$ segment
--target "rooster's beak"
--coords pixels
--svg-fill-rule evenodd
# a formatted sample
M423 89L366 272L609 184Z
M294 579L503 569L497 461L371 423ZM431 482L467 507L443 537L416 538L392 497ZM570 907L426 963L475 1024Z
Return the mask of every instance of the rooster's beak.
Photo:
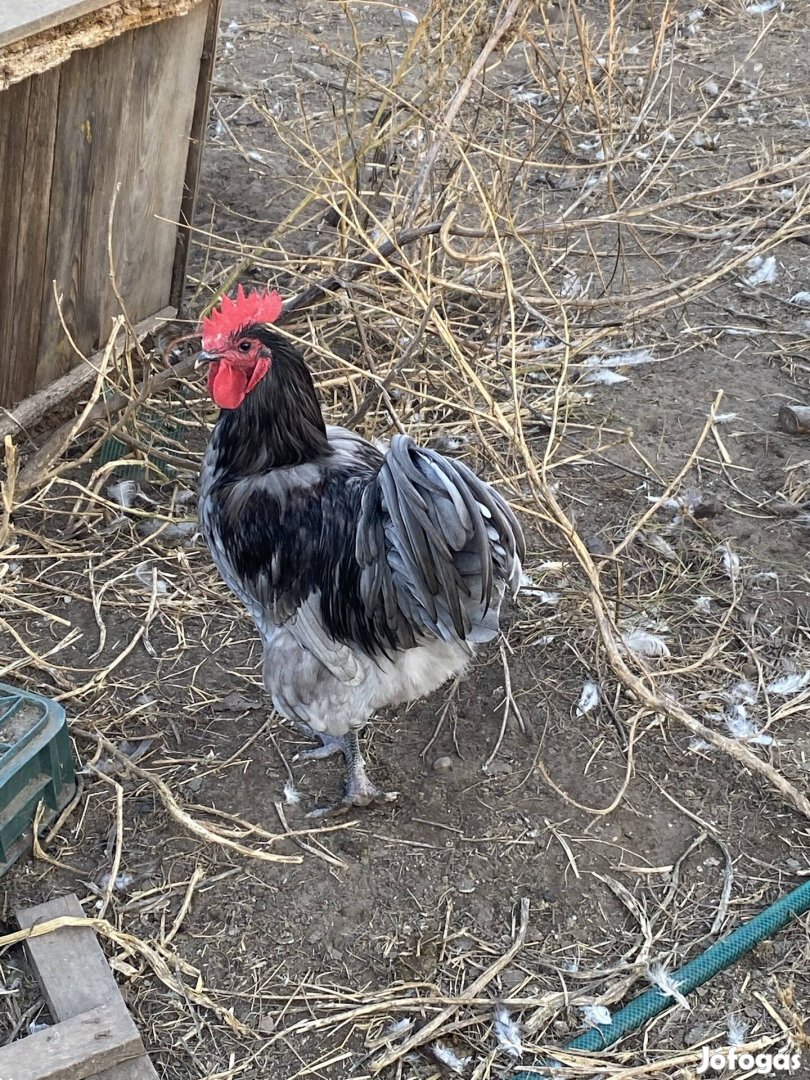
M213 362L219 359L218 355L214 353L202 351L196 355L194 367L197 370L209 363Z

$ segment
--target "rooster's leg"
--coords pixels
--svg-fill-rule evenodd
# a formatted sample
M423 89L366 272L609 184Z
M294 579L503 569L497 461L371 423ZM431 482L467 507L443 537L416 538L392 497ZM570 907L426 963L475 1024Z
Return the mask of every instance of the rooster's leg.
M358 732L352 731L343 737L345 759L347 768L347 777L344 797L342 801L345 806L365 807L378 802L390 802L397 798L397 792L384 792L370 781L366 773L365 760L360 749Z

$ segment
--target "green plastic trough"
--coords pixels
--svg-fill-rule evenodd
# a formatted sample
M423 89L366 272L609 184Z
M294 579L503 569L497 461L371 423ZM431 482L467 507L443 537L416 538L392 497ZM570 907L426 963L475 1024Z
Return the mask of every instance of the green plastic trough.
M76 786L65 712L60 705L47 697L0 683L0 877L30 845L34 820L39 803L44 802L46 823L57 815L72 798Z

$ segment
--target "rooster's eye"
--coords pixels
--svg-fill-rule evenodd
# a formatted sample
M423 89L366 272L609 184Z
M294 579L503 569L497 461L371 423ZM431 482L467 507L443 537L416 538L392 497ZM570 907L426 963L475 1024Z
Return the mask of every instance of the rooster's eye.
M242 352L246 353L250 351L251 347L251 344L249 340L241 340L237 348Z

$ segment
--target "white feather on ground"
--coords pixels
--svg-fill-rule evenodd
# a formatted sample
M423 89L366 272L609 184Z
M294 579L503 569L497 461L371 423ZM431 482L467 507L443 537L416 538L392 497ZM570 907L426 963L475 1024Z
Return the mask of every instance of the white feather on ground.
M589 372L582 380L583 384L594 385L616 385L628 382L630 377L608 369Z
M735 1047L743 1045L746 1041L748 1030L748 1025L741 1016L731 1012L727 1019L727 1029L729 1045Z
M767 685L766 689L769 694L785 697L791 696L803 689L810 683L810 671L802 673L793 673L782 676Z
M588 680L584 683L576 710L576 716L584 716L595 708L600 704L601 696L599 685L592 680Z
M733 739L759 745L771 745L775 742L772 736L761 731L758 725L748 717L745 708L742 704L729 705L724 718L726 726Z
M765 284L772 284L777 280L778 268L776 259L773 255L765 257L758 255L753 257L746 264L746 268L750 273L742 280L746 286L755 287Z
M285 802L289 805L296 805L300 803L301 799L301 795L291 780L287 780L284 785L284 792Z
M612 1016L610 1011L606 1006L597 1004L583 1006L581 1010L585 1023L593 1027L610 1025L612 1022Z
M733 582L735 581L741 568L741 563L738 555L732 551L728 544L724 544L719 546L717 550L721 557L721 564L724 572L729 579Z
M641 349L624 353L596 354L589 356L582 362L582 366L587 369L612 369L661 362L661 358L656 358L650 349Z
M638 656L651 658L656 657L669 657L672 653L663 637L639 628L635 628L621 634L621 640L626 650Z
M519 1024L513 1018L504 1005L498 1005L494 1013L494 1031L500 1047L513 1058L517 1059L521 1057L524 1051Z
M673 997L682 1007L691 1010L691 1006L684 995L680 991L680 985L672 976L661 963L655 963L649 967L646 974L649 981L666 995Z
M462 1074L472 1061L472 1057L468 1056L462 1057L458 1056L453 1049L440 1042L436 1042L432 1048L434 1056L438 1062L456 1074Z
M142 561L133 569L133 575L140 584L149 592L154 588L157 595L166 595L169 591L169 586L165 580L151 568L147 561Z

